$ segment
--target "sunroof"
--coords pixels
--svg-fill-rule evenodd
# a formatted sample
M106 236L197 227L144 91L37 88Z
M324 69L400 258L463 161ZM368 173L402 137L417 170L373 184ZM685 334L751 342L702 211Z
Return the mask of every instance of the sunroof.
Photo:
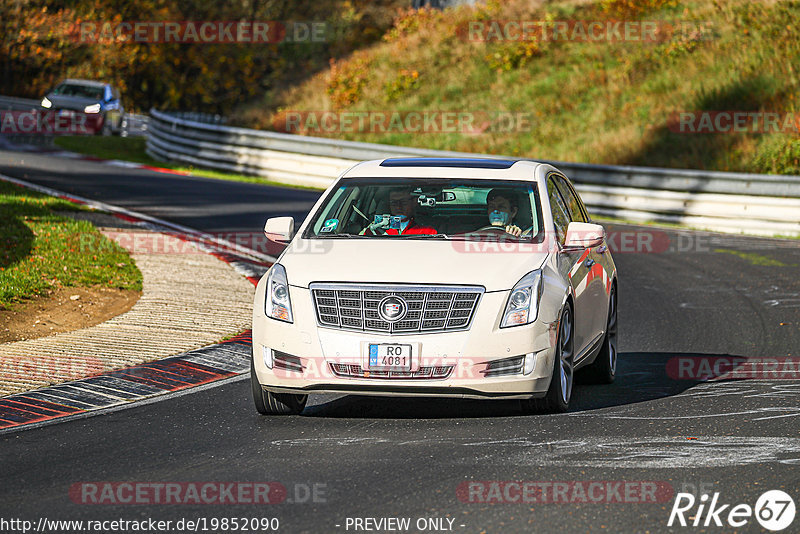
M518 160L512 160L481 158L391 158L383 161L379 166L388 167L442 167L465 168L496 169L508 169Z

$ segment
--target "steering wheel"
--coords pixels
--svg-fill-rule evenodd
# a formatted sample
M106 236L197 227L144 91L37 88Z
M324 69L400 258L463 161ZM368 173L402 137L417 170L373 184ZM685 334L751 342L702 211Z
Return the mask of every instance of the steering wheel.
M481 232L491 230L506 233L505 227L490 225L488 225L484 227L479 229L472 232L471 233Z

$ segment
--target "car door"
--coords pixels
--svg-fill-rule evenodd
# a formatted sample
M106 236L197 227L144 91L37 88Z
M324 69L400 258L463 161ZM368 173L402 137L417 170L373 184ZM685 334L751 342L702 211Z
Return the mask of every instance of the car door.
M608 249L605 242L599 246L586 249L584 261L584 265L588 270L586 277L586 300L588 307L587 313L590 313L588 341L590 342L600 337L605 331L607 320L607 287L609 283L609 273L605 272L604 255ZM572 186L563 176L554 175L557 187L566 203L567 210L571 221L582 222L591 222L581 200Z
M555 175L551 174L547 180L548 197L556 233L556 238L559 243L558 255L559 273L566 277L574 296L574 333L574 348L576 356L582 352L586 345L591 341L592 323L591 303L587 291L587 278L590 268L585 263L588 254L583 250L567 249L563 248L570 219L567 206L556 185Z

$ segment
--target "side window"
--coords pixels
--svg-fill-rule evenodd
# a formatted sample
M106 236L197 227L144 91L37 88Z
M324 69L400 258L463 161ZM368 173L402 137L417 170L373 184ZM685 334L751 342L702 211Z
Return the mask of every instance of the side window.
M569 189L572 193L576 199L577 203L579 206L584 218L587 223L592 223L592 219L586 206L580 196L575 189L571 184L565 182Z
M581 202L577 196L577 195L561 176L555 176L558 189L565 201L570 219L575 222L588 222L581 205Z
M564 243L565 238L568 225L570 221L565 203L557 189L553 177L550 177L547 182L548 196L557 236L560 243Z

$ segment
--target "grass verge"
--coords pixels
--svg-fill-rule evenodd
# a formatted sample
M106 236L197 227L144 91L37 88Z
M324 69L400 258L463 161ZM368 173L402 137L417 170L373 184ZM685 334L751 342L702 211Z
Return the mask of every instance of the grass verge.
M761 254L745 252L736 250L718 248L713 250L716 253L725 253L733 255L742 259L755 266L768 266L787 267L788 265L780 261Z
M70 202L31 191L7 182L0 181L0 308L7 308L20 301L43 293L52 288L72 286L100 286L138 291L142 290L142 275L125 249L105 237L90 222L74 220L58 213L83 209Z
M194 176L216 179L276 186L318 191L323 190L318 188L280 183L253 176L229 173L155 160L145 152L146 140L141 137L97 137L75 136L60 136L55 139L55 144L61 148L74 152L104 159L113 159L127 161L155 167L165 168L177 171L189 173Z

